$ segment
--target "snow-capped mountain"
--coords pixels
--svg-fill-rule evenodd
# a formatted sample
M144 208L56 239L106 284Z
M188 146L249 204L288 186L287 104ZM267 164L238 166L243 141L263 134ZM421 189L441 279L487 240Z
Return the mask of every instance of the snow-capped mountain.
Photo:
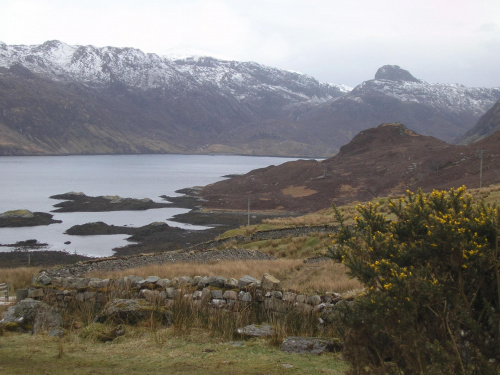
M227 61L208 57L169 58L131 48L73 46L57 41L49 41L40 45L7 45L0 42L0 154L29 154L174 152L191 153L202 152L308 156L330 156L360 130L385 122L399 121L424 134L432 134L444 139L451 139L473 126L477 120L500 96L499 89L471 89L458 85L432 85L416 79L408 72L394 66L387 66L378 71L375 80L365 82L352 90L342 85L322 83L311 77L250 62ZM429 114L422 120L427 127L405 119L414 112Z
M302 142L300 135L295 136L298 142L283 138L281 144L273 144L266 132L251 132L252 140L242 144L231 142L227 135L243 127L246 133L249 125L284 118L297 106L314 106L344 95L349 90L346 86L321 83L309 76L264 66L256 63L218 60L210 57L193 57L181 59L172 59L130 48L71 46L58 41L50 41L41 45L27 46L11 46L0 43L0 79L6 83L0 93L0 124L5 124L0 145L10 153L133 152L227 152L236 153L319 155L329 152L324 148ZM17 147L21 138L25 141L22 148Z
M343 96L321 105L301 115L300 121L304 123L314 122L323 129L330 129L330 138L335 140L338 147L346 143L358 132L381 123L399 122L420 134L433 136L449 142L473 127L481 115L491 108L500 97L500 88L469 88L459 84L432 84L416 78L409 72L395 65L385 65L378 70L373 80L365 81Z
M363 101L363 97L368 93L373 93L377 92L407 103L416 103L429 106L451 112L467 112L479 116L485 113L497 99L500 95L500 88L489 89L487 88L469 88L460 84L432 84L415 78L407 71L397 66L391 65L387 65L380 68L377 72L374 80L364 82L351 91L349 97L353 100L359 100Z
M200 85L212 86L224 90L241 99L252 93L256 94L260 91L271 91L282 94L285 98L302 102L310 100L321 102L337 97L351 89L345 86L321 83L309 76L264 66L257 63L219 60L209 57L189 57L182 59L172 59L154 54L147 54L137 49L108 47L98 48L91 46L71 46L59 41L48 41L41 45L31 46L20 45L16 46L9 46L4 43L0 44L0 66L8 68L14 63L21 64L32 72L53 80L65 82L79 82L94 87L105 87L111 83L118 81L128 86L145 90L182 85L186 88L195 88Z

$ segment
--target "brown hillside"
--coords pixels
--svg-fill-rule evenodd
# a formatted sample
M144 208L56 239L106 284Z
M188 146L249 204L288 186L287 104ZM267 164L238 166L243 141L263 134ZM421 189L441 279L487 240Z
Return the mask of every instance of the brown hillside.
M302 160L252 171L247 174L206 186L199 191L199 196L206 200L202 206L212 209L229 209L246 210L250 198L251 210L278 210L298 212L310 212L327 207L333 202L339 204L348 202L369 200L375 197L402 193L407 189L414 190L421 188L425 191L455 187L463 185L472 188L479 186L479 171L480 161L477 150L484 150L482 182L483 186L500 181L500 132L470 146L451 145L430 136L423 136L413 132L400 123L382 125L361 132L349 143L341 148L339 153L333 157L320 162L315 160Z

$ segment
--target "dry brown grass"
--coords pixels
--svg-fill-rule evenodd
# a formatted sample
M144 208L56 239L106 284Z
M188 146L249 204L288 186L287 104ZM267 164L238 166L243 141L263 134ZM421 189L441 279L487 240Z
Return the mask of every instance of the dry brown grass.
M313 263L306 263L301 259L281 259L272 261L223 261L206 264L196 263L171 263L159 265L152 265L144 267L111 272L95 271L88 273L85 277L110 278L114 279L132 275L146 277L151 275L171 279L175 277L188 276L192 277L196 276L217 275L238 279L246 275L261 279L264 273L268 273L281 280L281 288L285 290L294 290L298 292L336 292L341 293L360 288L361 284L356 280L350 279L346 274L346 269L343 265L328 261Z
M134 274L138 276L145 277L153 275L163 278L167 278L171 279L175 277L187 276L192 277L196 276L219 275L229 278L234 278L238 279L246 275L249 275L256 278L261 278L263 273L271 273L276 274L282 272L287 272L295 267L301 261L287 259L283 259L278 261L257 261L224 261L205 263L188 262L184 263L167 263L156 265L150 265L143 267L111 272L95 271L88 273L86 277L109 278L118 278Z
M0 282L4 282L9 284L10 295L15 295L16 290L28 287L31 283L32 278L40 272L41 268L33 267L19 267L15 268L0 268Z
M287 195L292 197L293 198L304 197L312 195L318 192L315 190L309 189L305 186L289 186L289 187L282 189L282 191L283 195Z
M287 279L283 281L283 286L289 290L295 290L301 292L310 292L321 293L330 292L345 293L362 288L362 284L356 279L349 278L346 273L346 267L342 264L336 263L333 261L324 261L315 263L303 263L294 270L296 271L288 275Z

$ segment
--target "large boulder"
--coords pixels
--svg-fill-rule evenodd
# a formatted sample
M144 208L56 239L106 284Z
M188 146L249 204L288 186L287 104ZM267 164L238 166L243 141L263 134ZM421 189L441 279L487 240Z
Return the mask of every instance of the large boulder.
M26 298L15 305L10 307L3 315L0 324L7 330L22 332L31 332L34 334L45 331L49 333L50 336L62 336L63 332L63 320L60 314L52 307L41 301L35 300L30 298Z

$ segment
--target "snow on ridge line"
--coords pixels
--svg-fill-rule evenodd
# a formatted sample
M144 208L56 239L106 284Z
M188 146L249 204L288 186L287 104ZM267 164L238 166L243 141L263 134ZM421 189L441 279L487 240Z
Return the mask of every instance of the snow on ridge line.
M162 56L152 53L145 53L140 50L132 48L82 46L80 45L72 46L59 41L48 41L40 45L8 45L3 43L0 52L0 66L8 67L14 62L18 62L35 72L57 80L82 80L87 83L101 84L110 82L110 72L124 80L125 83L144 89L156 87L166 84L165 77L176 75L182 70L194 77L212 81L217 71L244 74L247 79L252 76L251 72L241 72L239 67L254 68L270 73L279 72L279 76L284 78L288 71L266 66L253 62L226 61L207 56L201 56L177 60L167 56ZM209 58L215 66L210 67L212 73L204 77L193 70L202 70L200 66L186 67L185 63L202 61ZM309 84L316 82L321 87L336 90L340 93L347 92L345 86L319 82L308 75L300 75ZM184 67L178 64L183 63Z

